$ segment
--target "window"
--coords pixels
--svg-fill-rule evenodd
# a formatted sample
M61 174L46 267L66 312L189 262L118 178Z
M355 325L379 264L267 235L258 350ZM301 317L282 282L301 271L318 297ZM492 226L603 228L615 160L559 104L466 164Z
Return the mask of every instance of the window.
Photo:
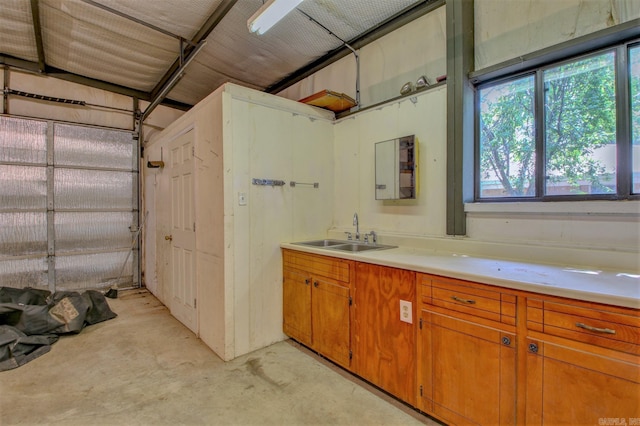
M534 174L536 158L535 145L534 76L526 76L519 79L488 87L479 91L480 107L480 188L483 197L529 197L535 195L535 178Z
M624 199L640 193L640 46L623 45L568 61L538 68L523 74L477 86L477 105L476 200L543 199ZM617 93L616 88L625 88L629 93ZM618 126L619 122L629 124Z
M632 129L631 133L632 141L632 192L636 194L640 193L640 45L637 45L629 49L629 69L630 89L631 125Z

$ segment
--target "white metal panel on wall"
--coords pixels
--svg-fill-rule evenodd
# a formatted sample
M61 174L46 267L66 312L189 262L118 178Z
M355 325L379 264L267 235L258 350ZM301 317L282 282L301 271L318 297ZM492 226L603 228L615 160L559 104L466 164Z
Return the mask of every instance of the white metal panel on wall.
M475 2L475 69L479 70L502 62L622 23L640 18L640 2L636 0L562 0L528 0L516 1L494 0L481 0Z
M48 288L52 290L69 290L106 287L116 284L131 285L137 281L138 261L137 248L132 252L133 232L138 224L137 213L138 196L137 185L137 146L130 132L4 116L0 116L0 234L0 286Z

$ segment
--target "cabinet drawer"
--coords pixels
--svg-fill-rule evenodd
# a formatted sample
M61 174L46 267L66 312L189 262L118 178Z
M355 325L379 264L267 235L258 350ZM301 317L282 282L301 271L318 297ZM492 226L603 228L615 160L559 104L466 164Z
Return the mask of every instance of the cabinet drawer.
M350 282L351 262L346 260L324 256L305 253L285 249L283 252L283 263L285 267L303 270L314 276L320 276L348 283Z
M635 354L640 354L640 315L631 311L627 314L605 310L606 306L589 307L548 301L543 301L542 306L543 313L542 318L543 329L545 333Z
M423 284L423 302L430 298L431 304L452 310L508 324L515 325L516 309L516 297L512 295L503 293L493 288L479 284L447 279L432 279L430 297L424 297L428 294Z

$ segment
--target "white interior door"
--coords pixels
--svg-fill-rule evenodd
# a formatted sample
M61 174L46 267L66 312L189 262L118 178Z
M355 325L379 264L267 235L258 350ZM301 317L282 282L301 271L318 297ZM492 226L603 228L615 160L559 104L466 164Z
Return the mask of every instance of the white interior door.
M170 217L171 241L170 266L172 295L170 306L171 313L180 321L194 332L198 334L197 313L196 308L197 290L195 274L195 221L194 208L195 204L194 195L195 191L193 151L194 147L194 132L190 130L170 143L169 149L170 153L169 167L170 177L170 193L171 213Z

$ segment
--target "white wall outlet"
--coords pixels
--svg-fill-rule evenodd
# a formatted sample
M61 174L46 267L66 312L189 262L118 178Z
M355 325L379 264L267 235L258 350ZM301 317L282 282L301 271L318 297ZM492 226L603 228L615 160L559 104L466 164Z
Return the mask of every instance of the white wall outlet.
M239 192L238 195L238 205L242 206L246 206L247 204L247 194L243 192Z
M400 301L400 320L407 323L411 324L413 323L412 312L412 302L401 300Z

